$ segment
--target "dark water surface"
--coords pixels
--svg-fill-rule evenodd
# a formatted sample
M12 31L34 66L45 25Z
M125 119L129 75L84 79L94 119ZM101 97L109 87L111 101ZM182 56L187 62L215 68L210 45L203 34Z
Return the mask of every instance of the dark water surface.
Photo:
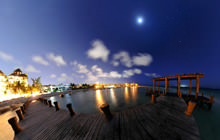
M126 88L121 88L107 89L99 90L89 89L86 91L80 91L71 95L65 93L65 97L61 98L60 96L56 96L48 98L49 99L53 101L51 102L57 101L59 102L59 106L64 109L67 109L66 106L67 103L72 103L73 108L75 112L88 113L99 113L100 111L100 106L105 103L109 103L111 111L114 112L120 111L140 105L150 102L151 98L147 96L145 96L145 88L141 87L137 88L138 87L124 87Z

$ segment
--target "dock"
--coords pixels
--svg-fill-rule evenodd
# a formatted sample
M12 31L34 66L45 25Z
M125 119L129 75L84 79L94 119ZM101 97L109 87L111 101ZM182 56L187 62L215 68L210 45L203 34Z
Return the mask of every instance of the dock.
M120 140L135 139L164 140L176 140L180 139L195 140L199 140L200 136L199 131L193 116L187 116L184 112L187 108L185 101L181 98L166 96L160 96L156 98L156 103L150 103L146 104L130 109L124 111L118 112L113 113L113 119L108 121L102 113L91 114L77 113L71 117L69 111L63 110L55 111L55 107L50 107L46 105L39 101L33 102L29 105L24 116L24 120L20 121L19 126L24 129L19 133L15 135L14 139L16 140L31 139L35 140L58 139L66 140L71 139L83 139L87 140L92 139L116 139Z

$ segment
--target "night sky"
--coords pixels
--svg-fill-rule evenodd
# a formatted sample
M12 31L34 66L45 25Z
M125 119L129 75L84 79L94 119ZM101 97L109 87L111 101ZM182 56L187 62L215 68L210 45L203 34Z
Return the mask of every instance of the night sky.
M0 68L7 76L16 68L20 68L31 77L35 78L41 76L43 84L76 83L93 83L97 82L108 83L133 82L146 85L153 83L149 80L153 77L198 72L205 73L205 77L200 79L200 87L219 88L220 70L220 12L219 7L220 3L216 0L211 1L203 0L142 0L86 0L70 1L46 0L28 1L19 0L15 1L0 1ZM181 85L189 85L189 81L183 81ZM170 85L175 85L177 82L170 82Z

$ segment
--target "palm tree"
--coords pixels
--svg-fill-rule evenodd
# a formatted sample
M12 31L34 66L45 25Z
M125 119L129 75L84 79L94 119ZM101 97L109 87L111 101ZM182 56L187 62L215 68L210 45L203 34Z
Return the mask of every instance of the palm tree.
M41 85L41 77L37 77L39 78L31 78L32 82L33 82L32 87L37 89L39 92L41 88L42 83Z

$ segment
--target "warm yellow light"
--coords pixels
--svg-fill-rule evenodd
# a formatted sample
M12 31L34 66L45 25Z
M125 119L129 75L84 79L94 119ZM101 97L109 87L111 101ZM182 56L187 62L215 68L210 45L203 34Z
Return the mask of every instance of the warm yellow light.
M36 102L36 100L32 100L32 103Z

